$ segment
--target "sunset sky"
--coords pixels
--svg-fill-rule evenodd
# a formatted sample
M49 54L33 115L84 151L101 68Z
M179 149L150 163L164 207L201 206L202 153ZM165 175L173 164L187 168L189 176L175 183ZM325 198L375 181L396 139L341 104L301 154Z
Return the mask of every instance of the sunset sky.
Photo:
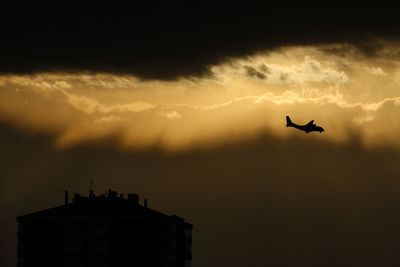
M138 6L133 9L119 5L100 6L85 2L49 6L43 4L7 5L8 14L0 19L3 27L0 31L0 178L1 266L16 266L16 216L63 204L64 190L88 194L90 178L94 179L95 193L100 194L111 188L123 193L136 192L142 198L148 198L150 207L168 214L177 214L193 224L193 267L231 266L398 266L400 262L400 57L400 24L393 8L346 6L271 6L265 9L252 6L241 6L218 9L205 6L189 6L184 12L173 6ZM326 130L322 133L305 133L285 126L287 114L297 123L305 124L312 120Z

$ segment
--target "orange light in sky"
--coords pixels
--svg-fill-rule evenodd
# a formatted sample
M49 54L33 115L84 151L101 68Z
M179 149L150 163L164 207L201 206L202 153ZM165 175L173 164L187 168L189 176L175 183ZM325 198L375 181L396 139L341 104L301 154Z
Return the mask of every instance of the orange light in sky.
M158 145L169 150L177 150L207 144L212 145L255 136L266 131L273 135L284 138L288 136L302 134L285 128L284 115L290 115L298 123L306 123L312 119L327 130L323 134L306 136L336 142L346 141L356 133L366 145L386 144L399 146L400 125L398 121L400 113L400 61L396 53L400 47L384 47L377 57L366 57L354 48L343 45L330 46L284 47L271 52L259 53L251 57L232 59L222 64L209 67L213 76L201 78L183 78L176 81L143 81L131 76L102 73L92 74L43 73L34 75L5 75L0 77L0 118L27 129L54 133L56 145L68 146L82 142L91 142L114 136L124 148L142 148Z

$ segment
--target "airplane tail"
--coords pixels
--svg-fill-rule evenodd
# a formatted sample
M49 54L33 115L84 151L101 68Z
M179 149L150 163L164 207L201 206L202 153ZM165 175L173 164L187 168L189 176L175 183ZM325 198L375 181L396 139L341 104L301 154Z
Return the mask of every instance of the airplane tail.
M289 116L286 116L286 123L287 121L286 127L289 127L293 125L293 124Z

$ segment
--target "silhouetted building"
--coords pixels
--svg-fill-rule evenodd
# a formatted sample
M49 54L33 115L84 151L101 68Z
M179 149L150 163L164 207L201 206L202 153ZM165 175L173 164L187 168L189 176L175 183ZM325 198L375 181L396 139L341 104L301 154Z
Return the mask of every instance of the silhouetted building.
M109 190L108 194L97 196L91 191L88 198L75 194L72 203L68 203L68 191L65 195L65 205L17 217L18 229L17 267L49 266L76 267L85 267L154 266L187 267L191 266L191 232L194 226L186 222L181 218L175 215L169 216L151 209L147 207L147 200L144 201L144 205L139 205L139 198L137 194L128 194L127 199L113 191Z

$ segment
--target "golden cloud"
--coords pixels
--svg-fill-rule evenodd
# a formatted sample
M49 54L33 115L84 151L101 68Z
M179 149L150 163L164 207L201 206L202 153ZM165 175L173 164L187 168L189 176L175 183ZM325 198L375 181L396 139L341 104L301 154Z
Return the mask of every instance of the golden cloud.
M43 73L34 75L4 75L0 77L0 119L28 129L54 133L57 145L70 146L81 142L96 141L112 136L117 137L123 147L140 148L157 145L172 150L183 149L194 146L212 145L252 137L266 132L281 138L296 135L306 138L317 138L333 142L345 142L357 135L366 146L385 145L394 145L400 148L400 141L397 137L400 133L399 117L400 113L400 62L399 53L390 52L399 48L389 43L374 57L365 57L354 48L343 45L304 47L284 47L268 53L260 53L250 57L232 59L222 64L210 67L213 77L182 79L175 81L142 81L133 76L102 73L92 74ZM323 134L306 134L285 127L285 115L290 115L297 123L306 123L312 119L327 130Z

